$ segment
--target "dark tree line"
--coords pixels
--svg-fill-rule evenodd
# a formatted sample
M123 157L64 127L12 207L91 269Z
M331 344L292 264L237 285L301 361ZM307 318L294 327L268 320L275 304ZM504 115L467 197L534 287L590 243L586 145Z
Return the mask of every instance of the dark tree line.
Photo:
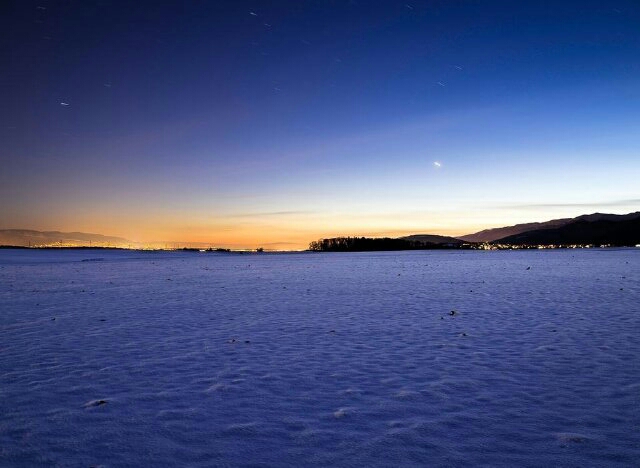
M309 250L313 251L332 252L375 251L419 250L430 249L455 248L460 247L446 244L438 244L426 242L413 241L397 238L336 237L337 238L322 239L309 243Z

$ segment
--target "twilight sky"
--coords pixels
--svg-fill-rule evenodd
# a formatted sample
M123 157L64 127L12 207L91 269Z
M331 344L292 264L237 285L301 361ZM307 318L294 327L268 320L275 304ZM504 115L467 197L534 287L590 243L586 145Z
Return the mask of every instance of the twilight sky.
M0 229L14 228L94 232L142 241L206 242L216 246L298 249L317 238L339 235L465 234L485 228L596 212L624 213L640 210L640 3L635 0L527 1L224 0L178 2L82 0L5 0L0 6Z

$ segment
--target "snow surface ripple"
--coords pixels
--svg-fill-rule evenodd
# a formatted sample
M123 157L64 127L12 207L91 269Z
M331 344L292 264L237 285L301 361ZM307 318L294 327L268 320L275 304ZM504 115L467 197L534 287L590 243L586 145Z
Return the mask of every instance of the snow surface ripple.
M0 251L0 464L14 466L300 466L631 466L640 461L640 249L506 252L440 251L337 254L255 254L151 253L100 251Z

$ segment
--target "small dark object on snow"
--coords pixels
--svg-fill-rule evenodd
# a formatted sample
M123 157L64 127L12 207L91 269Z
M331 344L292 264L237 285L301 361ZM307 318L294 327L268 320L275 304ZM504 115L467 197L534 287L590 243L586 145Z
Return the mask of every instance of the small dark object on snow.
M457 312L455 310L451 310L449 313L450 316L453 316L457 314Z
M529 265L526 269L526 270L530 270L531 268Z
M108 401L103 399L99 399L97 400L93 400L88 402L83 406L86 408L101 406L105 405L109 402Z

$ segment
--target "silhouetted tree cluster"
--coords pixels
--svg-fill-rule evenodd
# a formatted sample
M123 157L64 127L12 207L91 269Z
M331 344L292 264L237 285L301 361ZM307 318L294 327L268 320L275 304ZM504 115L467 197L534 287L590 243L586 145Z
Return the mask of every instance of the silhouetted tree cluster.
M322 239L309 243L309 250L314 251L331 252L376 251L418 250L427 249L433 249L450 248L453 246L426 242L412 241L404 239L394 238L377 238L355 237L335 237L337 238Z

